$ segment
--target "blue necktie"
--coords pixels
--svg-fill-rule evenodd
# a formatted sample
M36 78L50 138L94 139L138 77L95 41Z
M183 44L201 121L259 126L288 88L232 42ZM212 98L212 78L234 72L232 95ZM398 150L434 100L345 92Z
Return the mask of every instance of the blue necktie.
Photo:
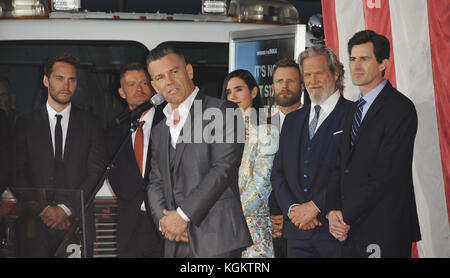
M311 140L313 137L315 133L315 129L316 129L318 123L319 115L321 107L319 105L315 105L314 107L315 111L315 115L310 124L309 129L309 139Z
M365 105L366 101L361 97L357 105L357 109L354 116L352 123L351 140L351 146L353 146L355 141L355 139L362 121L362 114L363 106Z

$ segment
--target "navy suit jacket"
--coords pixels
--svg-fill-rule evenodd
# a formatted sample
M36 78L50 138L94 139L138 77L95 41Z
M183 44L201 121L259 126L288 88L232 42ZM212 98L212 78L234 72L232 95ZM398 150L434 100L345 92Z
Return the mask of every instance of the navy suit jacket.
M309 190L305 192L300 182L300 168L305 159L301 155L302 130L309 130L310 104L301 109L288 114L284 122L280 138L279 150L275 157L271 178L273 189L275 193L283 214L286 218L285 225L286 237L293 239L302 239L310 237L314 230L304 231L297 228L287 217L290 206L295 203L300 204L308 202L312 200L322 213L325 209L326 190L329 182L330 173L335 163L337 152L342 136L343 125L345 116L348 110L353 106L353 102L346 100L341 96L334 109L317 130L313 140L317 137L316 148L316 155L309 160L310 168L311 186ZM318 219L324 224L328 223L321 212ZM318 229L326 230L329 228L325 225Z
M370 244L377 244L380 248L382 257L401 257L410 256L411 243L421 239L416 207L412 176L412 162L415 136L417 131L417 114L413 103L388 82L377 97L370 107L361 124L353 148L350 143L352 120L356 105L351 110L345 122L343 137L339 150L337 164L333 171L328 192L326 210L342 210L344 221L351 226L347 241L348 245L353 245L356 252L349 256L366 257L371 254L365 250Z

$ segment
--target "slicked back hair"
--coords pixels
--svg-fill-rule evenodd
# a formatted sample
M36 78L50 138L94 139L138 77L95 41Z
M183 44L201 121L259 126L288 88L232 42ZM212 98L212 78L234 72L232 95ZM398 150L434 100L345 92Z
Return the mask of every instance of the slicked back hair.
M44 75L50 78L50 76L53 71L53 67L55 63L59 62L63 62L73 65L77 73L80 66L80 64L79 60L75 57L69 54L64 54L62 55L58 55L49 57L46 61L44 65Z
M371 30L366 30L355 33L348 43L348 49L349 57L351 54L352 46L364 44L370 42L373 44L374 52L378 64L381 64L384 59L389 59L390 55L390 43L388 39L384 36L377 33ZM381 73L384 77L385 70Z
M302 69L303 63L306 58L317 56L322 56L326 57L327 61L327 65L329 69L333 75L337 73L338 77L335 83L335 89L343 92L344 88L344 67L342 63L338 59L336 55L333 50L324 45L315 45L308 48L302 52L299 56L298 61L302 79L304 74Z

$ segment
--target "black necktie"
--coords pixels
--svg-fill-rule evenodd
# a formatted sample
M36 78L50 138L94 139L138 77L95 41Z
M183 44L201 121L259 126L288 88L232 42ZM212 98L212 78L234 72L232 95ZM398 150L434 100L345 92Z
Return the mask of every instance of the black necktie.
M57 121L55 128L55 160L58 162L62 161L62 130L61 123L62 115L56 115Z

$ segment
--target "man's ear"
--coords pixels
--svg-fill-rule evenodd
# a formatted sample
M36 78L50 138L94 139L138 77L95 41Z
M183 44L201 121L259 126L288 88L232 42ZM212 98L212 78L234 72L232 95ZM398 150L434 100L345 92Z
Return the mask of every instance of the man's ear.
M44 86L48 88L49 86L49 81L47 76L45 75L44 74L43 81Z
M380 65L380 71L383 72L381 71L386 70L389 65L389 61L388 59L384 59Z
M193 68L191 64L187 64L186 67L187 72L190 79L192 80L194 76L194 73Z
M120 96L124 99L126 99L126 95L123 89L121 88L119 88L118 91Z

